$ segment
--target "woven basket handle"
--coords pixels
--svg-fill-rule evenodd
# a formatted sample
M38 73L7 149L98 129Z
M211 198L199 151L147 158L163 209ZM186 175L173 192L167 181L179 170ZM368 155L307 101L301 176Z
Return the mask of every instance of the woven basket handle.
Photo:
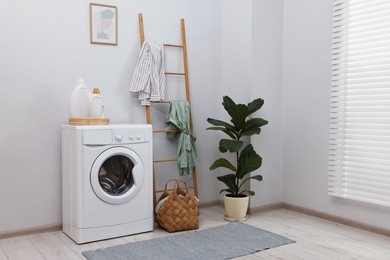
M183 183L185 186L185 190L186 188L185 192L188 193L188 187L187 183L183 180L176 180L177 182L177 187L180 187L180 183Z
M174 186L172 187L176 190L179 185L178 182L180 182L176 179L171 179L169 180L168 180L165 186L164 190L167 191L169 190L167 188L169 183L174 182L175 182Z
M176 192L179 187L182 188L180 185L181 183L184 184L185 188L184 192L188 193L189 191L187 183L183 180L173 179L169 179L166 184L164 190L165 193L166 191L169 195L168 188L168 184L172 182L176 182L175 183L172 190Z

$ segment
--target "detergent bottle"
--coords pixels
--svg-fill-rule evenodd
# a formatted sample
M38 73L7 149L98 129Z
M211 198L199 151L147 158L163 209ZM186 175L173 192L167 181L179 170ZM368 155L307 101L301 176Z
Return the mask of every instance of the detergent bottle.
M102 99L100 95L100 91L99 88L94 88L93 91L92 97L90 101L89 108L89 116L92 118L103 118L104 116L104 107Z
M85 84L85 82L83 78L79 78L78 82L76 86L71 95L70 106L70 112L71 118L88 118L89 116L89 109L90 101L92 97L92 93L91 92Z

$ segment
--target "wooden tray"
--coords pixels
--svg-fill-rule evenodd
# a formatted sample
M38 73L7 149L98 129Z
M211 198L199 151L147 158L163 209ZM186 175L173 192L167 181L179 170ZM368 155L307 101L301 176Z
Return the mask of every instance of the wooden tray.
M69 124L72 125L105 125L109 124L109 119L107 118L69 118Z

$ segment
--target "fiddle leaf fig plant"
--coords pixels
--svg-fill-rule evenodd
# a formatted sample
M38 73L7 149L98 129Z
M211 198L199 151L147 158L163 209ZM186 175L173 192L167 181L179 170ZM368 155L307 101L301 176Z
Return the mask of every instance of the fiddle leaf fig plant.
M230 123L208 117L207 121L213 126L206 129L209 130L216 130L221 131L226 134L229 138L222 138L219 143L219 151L222 153L235 153L235 162L231 163L228 159L222 158L217 159L210 167L210 171L219 168L225 168L231 172L216 178L228 187L219 192L227 192L227 196L234 197L243 197L247 195L252 196L256 192L249 190L244 190L242 185L251 179L262 181L262 175L248 176L247 175L261 167L262 163L262 158L256 152L251 144L244 146L244 142L240 139L244 136L251 136L255 134L260 134L262 126L268 124L268 121L261 118L250 118L249 116L260 109L264 105L264 100L260 98L254 100L248 104L236 104L229 96L224 96L222 104L231 118Z

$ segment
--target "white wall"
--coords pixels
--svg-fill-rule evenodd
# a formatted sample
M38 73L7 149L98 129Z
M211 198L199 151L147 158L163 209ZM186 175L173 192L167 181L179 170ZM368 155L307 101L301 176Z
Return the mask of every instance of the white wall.
M252 72L251 56L252 54L252 22L251 18L252 0L243 0L239 1L233 0L223 0L221 3L221 45L221 95L219 104L220 104L221 113L227 114L222 105L222 96L227 95L233 99L237 103L248 103L250 100L250 91Z
M254 181L251 182L251 188L256 192L255 196L251 198L251 207L255 207L280 202L282 201L283 188L282 183L283 174L282 159L282 81L282 40L283 18L283 0L254 0L252 6L252 48L251 63L252 67L251 90L251 100L259 97L264 99L264 104L260 111L254 115L269 120L269 124L263 127L260 135L255 135L251 137L251 142L255 149L263 157L263 163L261 168L252 174L260 174L264 177L262 182Z
M220 95L216 101L219 106L219 114L217 118L230 123L230 117L222 105L223 96L228 96L233 99L236 103L248 103L250 98L250 92L252 69L250 61L252 52L251 31L252 26L251 19L252 0L243 0L239 1L233 0L223 0L221 3L221 30L220 53L221 57L220 76ZM218 151L218 146L212 147L217 153L217 158L223 157L235 163L235 154L231 153L227 153L223 154ZM225 168L220 168L214 171L215 176L228 174ZM227 135L214 131L213 136L219 139L223 138L227 138ZM225 183L219 182L219 189L226 189ZM223 201L223 192L220 197ZM249 142L249 139L243 140Z
M332 0L296 0L284 2L283 58L283 104L284 158L283 162L284 172L284 201L296 205L389 229L390 225L389 219L390 209L349 200L331 197L327 194L328 164L329 97L330 89L330 64L331 42Z
M72 0L62 4L48 0L30 1L26 0L18 1L6 0L1 2L0 15L0 30L2 35L0 43L0 75L2 92L0 96L0 117L2 121L0 132L0 154L1 176L0 203L1 210L0 225L0 232L44 225L61 223L61 165L60 124L67 124L70 96L79 76L83 76L90 88L99 87L106 106L106 111L111 123L145 123L144 109L139 104L135 95L128 92L139 49L138 13L142 12L144 16L146 39L173 43L180 42L180 18L185 18L186 24L194 131L198 138L199 159L198 164L199 197L202 202L212 201L218 198L215 176L209 173L208 167L211 163L215 153L208 146L216 147L216 140L205 132L207 125L206 118L218 114L219 105L215 100L219 99L220 37L220 28L219 19L220 1L198 0L145 0L139 1L107 0L103 3L118 6L118 18L119 46L90 45L89 40L89 1Z
M265 99L265 106L255 115L269 120L269 125L265 126L260 136L251 136L251 142L257 151L263 158L263 167L252 174L263 174L263 182L251 181L251 189L257 193L251 199L250 208L282 201L282 150L281 118L282 112L281 100L282 84L282 39L283 1L253 0L238 1L232 0L223 0L221 7L221 96L228 95L238 103L248 103L258 97ZM221 104L220 109L222 118L229 119Z

